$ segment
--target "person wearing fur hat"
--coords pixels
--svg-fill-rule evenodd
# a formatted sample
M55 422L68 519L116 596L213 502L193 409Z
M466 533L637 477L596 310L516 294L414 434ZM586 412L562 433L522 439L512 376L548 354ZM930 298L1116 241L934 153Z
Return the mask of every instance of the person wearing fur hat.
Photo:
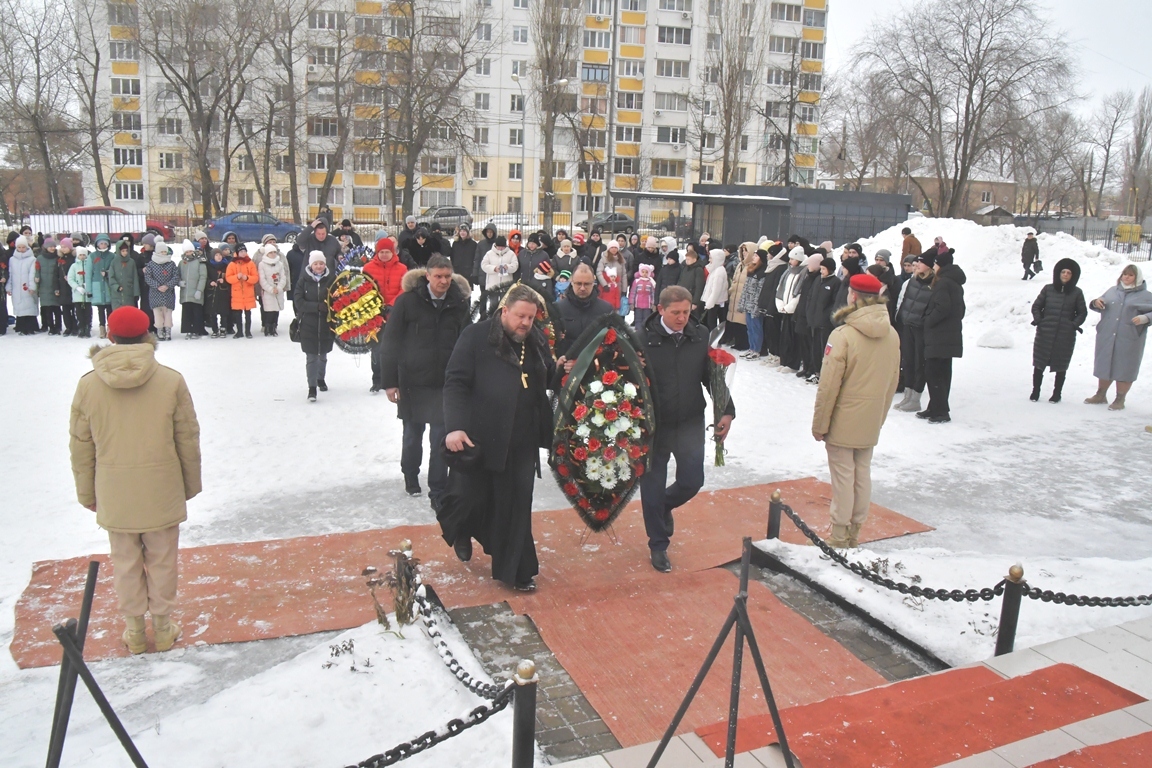
M120 240L116 245L117 252L112 257L108 269L107 279L112 311L124 306L136 306L140 290L136 262L132 256L133 250L130 244L124 240Z
M179 264L180 272L181 331L187 340L198 339L207 335L204 316L205 293L207 289L208 272L207 263L201 250L194 248L186 248Z
M901 337L901 378L906 391L902 401L893 406L895 410L906 412L919 412L921 408L921 398L926 383L925 370L925 339L924 316L931 295L935 258L933 254L920 254L913 262L914 275L904 286L899 296L897 315Z
M916 414L934 424L950 422L950 395L953 359L963 357L963 320L966 311L963 286L967 276L954 261L954 252L951 248L941 252L937 249L934 267L935 275L929 300L924 314L925 338L925 376L930 398L926 409Z
M15 332L20 335L33 335L39 331L38 317L40 313L38 285L36 281L37 271L37 260L26 237L22 235L15 240L14 248L9 257L8 276L5 291L12 299L12 310L16 319Z
M233 322L231 304L231 287L226 278L227 272L233 253L231 245L223 244L218 248L212 250L207 265L207 278L205 312L206 318L212 329L212 338L225 338L233 332Z
M375 246L375 255L363 268L364 273L374 280L380 292L385 305L382 311L385 317L403 290L403 280L408 268L400 259L396 253L397 245L392 238L385 237L378 240ZM382 333L373 346L371 354L372 384L369 393L376 394L384 389L382 359Z
M307 267L294 288L293 310L299 322L299 342L306 357L307 397L309 402L316 402L317 390L328 391L325 380L327 356L334 344L334 334L327 320L329 308L328 297L334 276L327 264L327 257L323 251L315 250L310 253Z
M56 243L55 238L49 237L43 241L42 247L35 253L35 281L37 287L41 319L40 331L55 335L60 335L62 322L60 306L62 290L57 260Z
M106 338L106 320L110 310L111 299L107 280L109 267L115 254L111 253L111 238L106 234L100 233L94 239L95 250L89 252L89 285L92 304L95 308L99 327L99 338Z
M286 308L286 294L291 290L290 273L286 260L280 252L275 242L262 245L262 254L257 267L260 291L260 301L262 313L262 331L265 336L278 336L277 330L280 312Z
M263 300L263 285L259 281L256 286L256 295L257 305L259 310L262 333L266 336L271 335L268 331L269 321L268 312L265 307ZM256 254L253 260L256 265L259 273L259 266L268 245L277 246L277 240L274 234L267 233L261 237L260 245L256 250ZM291 293L291 287L287 291ZM286 259L284 264L288 265Z
M73 306L75 312L76 330L75 335L80 338L90 338L91 334L92 318L91 299L88 281L88 249L82 246L74 248L74 258L66 277L66 281L71 290Z
M256 305L256 289L259 279L257 268L249 256L245 245L241 243L236 246L236 253L226 272L226 281L231 285L231 306L235 328L234 338L252 338L251 327L251 311Z
M812 437L825 444L828 457L832 496L829 512L833 529L828 543L835 548L853 548L857 546L861 529L867 518L871 493L870 469L873 452L898 382L900 363L900 340L890 322L886 306L889 297L881 295L883 284L872 274L859 274L849 280L849 304L837 312L838 327L828 336L812 421Z
M158 239L150 262L145 269L145 280L149 288L150 300L157 328L157 334L160 341L171 341L171 329L173 325L173 312L176 301L175 289L180 284L180 266L173 261L170 246Z
M439 513L447 484L447 470L441 448L445 437L443 400L444 374L458 338L470 322L470 287L463 275L456 274L451 261L440 254L433 254L425 270L409 270L402 274L402 293L395 299L381 338L381 381L389 401L397 405L397 417L403 424L401 468L407 494L414 496L421 494L419 477L423 453L423 437L427 425L429 433L428 487L431 507Z
M136 307L126 306L114 311L107 320L112 345L94 347L91 353L93 371L80 379L72 402L69 433L70 456L78 503L96 514L96 524L108 532L115 593L127 628L121 637L131 654L144 653L147 647L145 614L151 614L154 645L158 652L170 650L182 631L170 616L176 607L179 524L187 519L187 502L202 492L199 427L192 398L182 374L155 360L155 338L148 332L149 318Z
M77 320L76 309L72 293L67 280L68 273L75 260L75 253L73 243L70 237L64 236L58 241L57 252L56 275L57 282L60 287L60 308L64 336L74 336L77 332Z
M1071 259L1066 258L1058 261L1054 267L1052 284L1044 286L1032 306L1033 324L1036 328L1033 352L1033 385L1030 400L1034 402L1039 400L1045 369L1049 368L1056 374L1054 390L1049 402L1059 403L1067 371L1075 347L1076 337L1087 318L1088 312L1083 292L1077 285L1081 270L1079 264Z
M338 237L347 237L353 248L362 247L363 243L361 236L357 233L350 219L345 218L340 222L339 226L333 233Z

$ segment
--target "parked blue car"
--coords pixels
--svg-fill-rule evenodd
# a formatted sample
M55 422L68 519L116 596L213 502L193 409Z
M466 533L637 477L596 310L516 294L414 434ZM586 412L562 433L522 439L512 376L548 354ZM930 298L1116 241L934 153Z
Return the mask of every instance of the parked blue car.
M301 231L300 225L285 222L267 213L255 212L238 212L227 214L206 222L205 231L211 242L220 241L228 231L235 233L240 241L259 243L265 234L273 234L279 242L294 242Z

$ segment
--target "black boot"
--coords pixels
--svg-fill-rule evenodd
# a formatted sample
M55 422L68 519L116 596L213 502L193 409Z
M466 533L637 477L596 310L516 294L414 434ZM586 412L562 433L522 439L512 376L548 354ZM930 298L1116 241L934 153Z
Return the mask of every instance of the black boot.
M461 536L456 539L453 547L458 559L464 562L468 562L471 558L473 553L472 542L470 537L465 537Z
M1062 388L1065 382L1066 372L1058 372L1056 375L1053 393L1050 399L1050 403L1059 403L1061 399Z
M1033 402L1037 402L1040 397L1040 392L1043 380L1044 373L1043 369L1038 368L1034 368L1033 377L1033 388L1029 398Z
M317 398L317 391L315 387L308 387L308 393L307 398L309 402L316 402Z
M320 392L327 392L328 388L324 379L317 379L317 386Z

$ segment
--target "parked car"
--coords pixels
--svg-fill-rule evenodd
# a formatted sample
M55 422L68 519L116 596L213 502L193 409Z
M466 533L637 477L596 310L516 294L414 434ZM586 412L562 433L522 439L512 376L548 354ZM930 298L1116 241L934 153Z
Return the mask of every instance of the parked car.
M590 232L594 229L598 229L602 232L633 234L638 226L633 218L625 214L615 213L598 214L590 219L576 223L576 227L582 229L586 232Z
M175 231L172 225L160 220L146 219L144 232L136 232L128 233L112 232L108 233L114 242L126 234L130 234L137 243L144 234L151 234L162 237L167 241L175 240ZM131 212L119 207L107 206L83 206L67 209L66 214L131 214ZM90 233L72 233L74 237L83 234L79 238L85 245L100 232Z
M431 229L435 227L444 232L452 232L462 224L466 224L471 228L473 221L472 216L466 208L459 206L441 206L428 209L417 217L417 224Z
M301 231L301 226L283 221L267 213L257 212L236 212L223 215L205 222L205 232L211 241L219 242L227 232L234 232L239 240L246 242L258 242L267 234L273 234L279 242L294 242Z
M524 213L520 214L510 213L493 215L477 223L473 229L480 231L489 226L496 228L497 232L506 236L513 229L524 231L529 228L535 229L534 225L539 216Z

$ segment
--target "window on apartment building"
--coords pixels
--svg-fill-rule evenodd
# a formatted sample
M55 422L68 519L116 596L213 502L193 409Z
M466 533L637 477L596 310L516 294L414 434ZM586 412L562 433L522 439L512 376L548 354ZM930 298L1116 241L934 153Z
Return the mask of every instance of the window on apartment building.
M629 157L617 157L613 159L613 173L617 175L634 176L639 174L640 166L640 162L639 158Z
M317 153L308 153L308 164L309 170L318 171L325 171L334 168L337 170L341 170L343 166L342 159L335 154Z
M141 117L139 113L129 112L112 112L112 127L114 131L140 131L142 126Z
M111 92L113 96L139 96L141 92L140 80L136 78L111 78Z
M660 77L679 78L688 78L689 74L689 61L661 59L657 59L656 75Z
M274 159L274 165L276 172L283 173L292 171L292 167L288 155L282 154L277 154Z
M794 179L797 184L811 186L815 183L815 169L794 169Z
M274 190L274 195L273 200L276 207L291 207L291 193L289 189L278 188Z
M384 90L378 86L374 85L357 84L353 91L353 103L360 104L379 105L383 104L384 96Z
M803 104L798 106L797 113L797 117L800 122L813 123L817 122L817 110L815 106Z
M565 161L557 161L552 164L553 168L552 175L553 179L561 179L567 177L567 166ZM540 174L542 178L545 174L546 164L541 160L540 167Z
M588 163L587 170L589 179L594 180L605 180L606 164L604 163Z
M700 178L700 182L703 183L713 182L715 179L715 169L713 165L702 165L699 172Z
M823 60L825 47L823 43L819 43L804 41L801 47L801 58L808 59Z
M611 33L607 31L593 30L584 30L583 37L583 46L587 49L609 49L611 46Z
M617 93L617 109L639 110L643 109L643 98L644 94L639 92L624 92L622 91Z
M135 4L121 3L111 2L107 4L108 24L115 26L136 26L138 22L137 8Z
M116 200L125 201L139 201L144 200L144 185L141 183L116 183L114 186L114 196Z
M706 40L706 49L710 51L718 51L722 49L722 42L723 38L721 33L708 33Z
M765 112L766 117L772 119L783 119L787 117L789 113L789 103L784 101L770 101L766 103Z
M346 28L345 21L345 13L336 11L318 10L309 13L309 18L308 23L309 29L318 30L341 30Z
M326 204L340 206L344 204L344 189L341 187L331 187L328 192ZM308 192L308 205L319 205L321 187L309 187Z
M654 159L652 162L652 175L664 177L683 177L683 161L663 159Z
M736 183L741 184L747 184L747 168L742 166L736 169L735 179Z
M513 26L512 31L512 43L525 44L529 42L528 31L528 27L524 26Z
M453 156L426 156L421 158L421 173L436 175L454 175L456 172L456 158Z
M659 110L676 111L680 111L684 112L688 111L688 98L686 94L668 93L663 93L657 92L655 95L655 109Z
M608 102L607 98L599 98L584 96L580 98L581 110L587 114L601 115L607 113Z
M618 0L621 11L628 11L637 12L646 11L647 7L647 0Z
M182 135L182 118L159 118L157 122L157 132L161 135Z
M120 60L135 61L139 59L139 55L137 43L128 41L114 41L109 42L109 55L112 60Z
M513 0L513 8L518 9L528 9L528 0Z
M681 144L686 143L687 128L661 126L657 128L657 142L662 143Z
M740 137L740 151L748 151L749 147L749 136L743 133Z
M488 179L488 161L480 161L478 160L473 162L473 178L478 179Z
M644 76L644 62L639 60L634 60L622 59L617 61L620 69L620 75L624 77L631 77L640 78Z
M769 37L769 43L768 47L770 53L781 53L790 54L796 50L798 38L773 35Z
M379 188L353 188L353 205L378 206L383 204L383 190Z
M476 36L479 41L486 42L490 42L492 39L492 25L489 23L482 23L477 25L476 30Z
M374 153L358 153L354 155L354 170L358 172L370 173L379 171L381 166L381 159L379 155Z
M590 64L584 63L581 69L581 80L584 82L594 82L607 83L610 79L610 69L609 65L603 64Z
M509 169L508 178L511 180L519 180L523 178L523 165L517 161L513 163L509 163Z
M802 7L797 4L793 4L778 2L771 3L770 16L772 20L797 22L802 20Z
M114 164L117 166L143 166L143 150L140 148L134 148L116 147L114 150Z
M792 84L794 78L791 70L774 68L767 71L767 84L777 86L788 86Z
M307 133L311 136L339 136L340 132L340 122L338 118L330 117L312 117L308 120L307 127Z
M633 126L617 125L615 131L617 142L640 143L643 129L639 126Z
M376 120L353 120L353 136L359 138L378 138L380 131L380 122Z
M621 26L618 33L620 44L644 44L646 41L646 28L638 26Z
M241 171L251 171L255 168L253 160L248 154L242 154L237 157L236 164L236 170Z
M783 150L786 144L786 140L785 136L779 133L771 133L766 138L767 147L771 150Z
M507 211L511 213L518 213L522 212L522 198L518 196L511 196L507 198Z
M822 28L826 26L826 12L812 9L804 9L804 15L803 22L805 26Z
M692 0L659 0L659 4L658 6L660 10L683 11L692 11Z
M491 66L492 60L489 58L483 58L478 60L475 66L475 74L479 76L489 76L491 73Z
M312 84L308 90L308 99L315 103L334 103L336 96L336 87L334 82L322 82Z
M432 127L429 133L429 139L436 141L450 141L454 139L455 133L453 127L449 125L440 124Z
M658 26L658 42L668 44L691 45L691 28L676 27L668 26Z
M472 200L471 209L472 213L482 214L488 212L488 197L485 195L473 195Z
M474 142L478 145L487 145L489 142L489 127L474 127Z
M992 192L986 190L981 193L981 202L986 204L992 202Z
M605 148L607 144L607 131L599 130L587 130L582 137L583 145L585 149L600 148Z
M510 110L513 112L525 112L525 96L522 94L512 94L510 100Z
M798 79L798 83L801 90L818 92L822 90L822 75L811 73L801 73Z
M581 212L593 213L602 212L604 203L603 197L591 195L580 195L578 198L578 207Z
M236 205L239 207L253 207L255 204L255 191L252 189L235 189L236 199Z
M720 82L720 75L721 71L720 67L714 66L707 66L704 75L705 82L712 84L716 84Z
M586 0L585 6L587 14L605 16L611 14L611 0Z
M509 129L509 144L513 146L522 146L524 143L524 133L522 129L518 128Z
M179 170L183 169L183 155L179 152L161 152L159 155L159 168L163 170Z
M357 34L369 36L378 35L382 35L384 31L384 19L381 17L370 17L358 16L355 20L355 30Z
M491 8L493 4L491 0L476 0L478 6L482 7Z
M715 133L707 132L701 135L701 148L710 150L715 149L717 137Z
M408 18L401 16L395 16L388 19L388 23L387 32L388 36L396 38L407 38L411 37L411 25Z
M486 93L474 93L474 108L478 110L488 111L490 108L490 94Z
M511 65L512 74L521 77L527 76L529 69L529 62L525 60L512 60Z
M373 71L383 69L385 62L385 56L383 52L371 50L364 50L357 53L357 67L361 70L368 70Z
M179 187L159 187L159 201L161 204L176 205L184 203L184 189Z
M436 37L445 37L454 38L459 36L460 25L460 21L459 17L446 16L426 16L423 27L425 34Z
M315 65L335 65L337 62L337 49L334 47L314 47L310 49L308 57L308 63Z

